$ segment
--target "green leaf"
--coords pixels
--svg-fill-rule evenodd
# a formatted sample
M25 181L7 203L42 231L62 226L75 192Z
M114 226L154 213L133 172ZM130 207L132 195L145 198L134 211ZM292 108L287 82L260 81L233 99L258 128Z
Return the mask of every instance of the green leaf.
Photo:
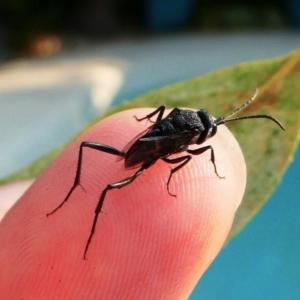
M271 122L234 122L227 125L241 145L247 164L247 187L243 201L237 213L229 238L238 233L241 229L257 212L267 200L278 183L287 167L292 160L298 141L299 134L300 98L300 49L286 56L270 60L245 63L211 73L207 75L162 88L146 94L111 110L106 116L121 110L137 107L157 107L164 103L168 108L176 107L206 108L213 116L222 116L244 102L253 94L256 87L260 90L258 97L252 105L245 109L245 113L263 113L272 115L280 120L284 125L287 131L283 132ZM60 147L39 159L24 169L0 181L0 184L37 177L54 158L62 151L64 147ZM100 120L103 116L93 122L94 123Z

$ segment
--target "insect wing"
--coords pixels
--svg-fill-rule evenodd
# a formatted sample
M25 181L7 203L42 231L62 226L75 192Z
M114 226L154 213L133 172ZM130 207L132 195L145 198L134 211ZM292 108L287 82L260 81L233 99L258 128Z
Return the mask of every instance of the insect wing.
M130 148L126 154L126 158L125 165L126 168L134 168L139 167L144 164L150 164L156 161L157 159L168 156L168 155L179 152L184 151L191 140L194 136L194 133L187 131L182 132L173 134L165 136L147 136L147 135L135 141L131 148Z
M122 150L123 151L121 152L126 154L130 148L134 145L134 143L140 139L142 137L146 135L149 130L151 130L152 126L148 128L140 133L134 138L129 142L128 142ZM116 160L117 162L122 160L123 158L124 160L124 156L118 156Z
M162 136L145 138L141 138L140 141L146 143L146 142L150 143L155 143L156 147L155 148L155 152L157 152L157 156L160 158L170 154L182 151L182 149L187 147L189 143L194 136L194 133L190 131L182 131L184 132L177 133L167 136Z

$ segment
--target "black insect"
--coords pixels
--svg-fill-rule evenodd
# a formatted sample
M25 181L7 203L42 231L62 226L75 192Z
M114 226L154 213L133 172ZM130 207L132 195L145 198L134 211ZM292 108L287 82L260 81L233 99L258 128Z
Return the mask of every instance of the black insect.
M73 191L80 183L80 179L83 148L86 147L118 156L117 161L124 160L125 168L139 168L134 174L124 179L117 182L108 184L102 192L98 203L95 210L95 214L90 233L85 247L83 259L86 259L86 255L94 233L99 215L103 206L106 194L110 190L122 188L131 183L147 169L160 159L169 164L178 164L175 168L171 169L167 182L167 190L171 196L176 196L169 191L169 185L173 174L187 164L191 159L193 155L199 155L208 150L211 150L211 161L214 167L215 174L219 177L223 178L218 174L215 162L214 150L211 145L189 150L189 145L195 144L199 145L215 135L217 131L217 126L221 125L227 122L251 118L267 118L275 122L281 129L285 130L282 124L276 119L271 116L260 114L227 119L245 108L256 98L258 90L255 94L244 104L224 117L213 120L212 116L205 110L194 111L175 108L164 118L163 117L165 106L161 106L151 113L142 118L135 117L138 122L147 119L153 123L146 131L141 133L125 146L122 151L108 145L87 141L81 142L75 179L73 185L65 198L60 205L47 215L48 216L54 213L66 203ZM184 151L189 154L175 158L169 158L172 154L179 153ZM157 115L156 121L154 123L149 119Z

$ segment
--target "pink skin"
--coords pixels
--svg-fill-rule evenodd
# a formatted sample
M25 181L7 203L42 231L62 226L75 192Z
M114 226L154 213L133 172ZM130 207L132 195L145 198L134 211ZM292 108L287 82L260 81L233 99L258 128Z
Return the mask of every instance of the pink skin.
M35 180L23 180L25 181L16 182L9 184L0 187L0 221L4 216L7 212L16 202L26 191L33 182Z
M114 182L133 174L134 170L124 170L122 162L116 163L116 156L85 148L81 180L84 190L79 186L71 196L66 204L54 214L47 218L46 214L50 212L62 202L73 182L80 142L85 140L101 142L121 149L135 136L150 125L148 121L138 122L132 116L143 117L154 109L137 109L122 112L114 115L91 127L70 145L33 184L2 220L0 228L1 247L0 252L0 291L3 299L183 299L187 299L197 282L221 249L231 227L235 212L243 196L246 179L245 163L240 149L235 139L225 126L219 126L217 135L202 145L212 145L215 151L216 163L219 174L224 175L226 179L219 179L216 175L210 159L210 150L199 156L194 156L187 166L175 173L170 184L170 191L178 196L173 198L167 193L166 184L171 166L160 160L146 171L131 184L121 189L108 192L87 256L87 260L82 260L85 245L91 228L95 207L101 192L108 183Z

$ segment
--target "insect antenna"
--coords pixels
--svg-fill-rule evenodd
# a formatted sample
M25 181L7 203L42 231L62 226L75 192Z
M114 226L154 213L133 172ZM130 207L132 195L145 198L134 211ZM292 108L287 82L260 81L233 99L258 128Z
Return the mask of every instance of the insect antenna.
M251 104L256 97L258 93L258 89L256 88L254 95L246 102L243 105L231 112L227 115L223 117L221 117L215 120L215 125L217 125L217 126L225 123L226 122L236 121L239 120L255 118L266 118L271 120L277 124L282 130L286 130L285 129L281 122L279 121L275 118L271 116L262 114L255 115L251 115L233 118L231 119L227 119L238 112L242 110L246 107Z

